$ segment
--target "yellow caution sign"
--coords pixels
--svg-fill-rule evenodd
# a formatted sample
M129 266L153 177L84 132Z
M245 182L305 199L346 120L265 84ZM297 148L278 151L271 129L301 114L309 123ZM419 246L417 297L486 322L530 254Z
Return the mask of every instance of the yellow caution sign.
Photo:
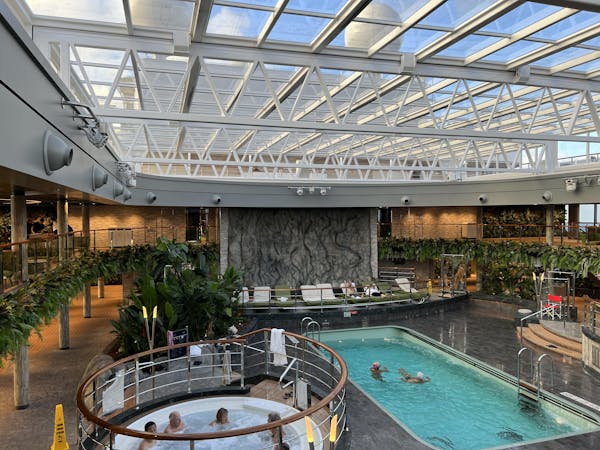
M69 450L69 446L67 440L64 419L63 408L62 404L57 404L55 410L55 414L54 437L53 444L51 445L50 450Z

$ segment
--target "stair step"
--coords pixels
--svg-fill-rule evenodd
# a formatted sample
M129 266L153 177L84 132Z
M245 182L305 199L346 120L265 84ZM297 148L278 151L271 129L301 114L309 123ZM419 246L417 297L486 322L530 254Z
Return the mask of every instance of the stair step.
M582 353L582 346L581 342L562 336L558 335L550 330L546 328L541 324L532 324L528 327L532 330L531 331L543 339L559 347L569 349L578 352Z
M522 335L523 339L535 345L551 352L570 357L578 360L582 360L582 355L581 351L577 351L570 348L561 347L555 343L546 340L535 333L528 327L524 327L522 331Z

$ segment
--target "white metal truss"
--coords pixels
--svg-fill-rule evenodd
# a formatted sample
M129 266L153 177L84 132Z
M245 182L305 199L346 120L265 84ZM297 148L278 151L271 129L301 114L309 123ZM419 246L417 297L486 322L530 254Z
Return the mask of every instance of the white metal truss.
M144 172L169 176L362 180L454 180L500 172L542 173L556 168L555 154L544 149L557 141L599 143L600 63L600 11L579 1L556 1L488 0L458 3L441 0L386 2L382 0L349 0L337 10L286 0L270 3L221 0L168 0L178 6L191 5L188 29L166 23L176 18L155 18L156 27L139 19L140 2L123 0L123 24L81 22L73 18L36 16L25 0L9 0L31 16L35 40L58 73L82 103L90 104L95 114L109 124L110 143L121 158ZM377 30L377 40L353 47L347 34L361 28L365 32ZM292 20L302 24L297 40L279 26ZM424 38L408 52L400 50L413 34ZM239 19L238 30L230 24L219 24L219 13ZM249 30L247 17L262 17L252 34ZM449 16L443 24L437 22L445 13Z

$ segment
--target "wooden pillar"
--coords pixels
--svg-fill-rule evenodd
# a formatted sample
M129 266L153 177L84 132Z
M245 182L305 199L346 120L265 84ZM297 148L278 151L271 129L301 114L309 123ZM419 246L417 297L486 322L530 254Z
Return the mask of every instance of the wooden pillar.
M98 278L97 282L98 294L98 298L104 298L104 278Z
M68 202L64 199L59 199L57 203L57 232L59 236L58 240L59 244L59 260L62 262L68 259L67 239L68 225ZM69 303L61 306L59 310L59 318L58 322L59 334L59 349L67 349L70 347L69 324Z
M16 409L26 409L29 405L29 367L28 346L25 344L21 346L15 355L14 353L13 380L14 401ZM11 242L20 242L27 239L27 222L26 199L23 191L15 191L11 196ZM19 251L22 270L22 280L25 281L28 277L28 265L27 244L21 246ZM13 251L18 249L13 248Z
M89 248L90 223L89 208L89 204L83 204L82 207L82 246ZM88 318L92 317L92 308L91 287L90 283L86 283L83 290L83 317Z
M546 232L545 234L546 240L546 244L553 245L554 233L554 205L546 205L546 218L545 222L546 226L545 228Z

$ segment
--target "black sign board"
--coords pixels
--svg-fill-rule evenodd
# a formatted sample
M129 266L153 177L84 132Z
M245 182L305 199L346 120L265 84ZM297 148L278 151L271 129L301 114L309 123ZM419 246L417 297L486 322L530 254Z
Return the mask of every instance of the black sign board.
M188 342L188 332L187 328L172 331L173 338L172 340L172 344L175 345ZM172 359L182 357L186 355L186 348L184 347L169 350L169 358Z

